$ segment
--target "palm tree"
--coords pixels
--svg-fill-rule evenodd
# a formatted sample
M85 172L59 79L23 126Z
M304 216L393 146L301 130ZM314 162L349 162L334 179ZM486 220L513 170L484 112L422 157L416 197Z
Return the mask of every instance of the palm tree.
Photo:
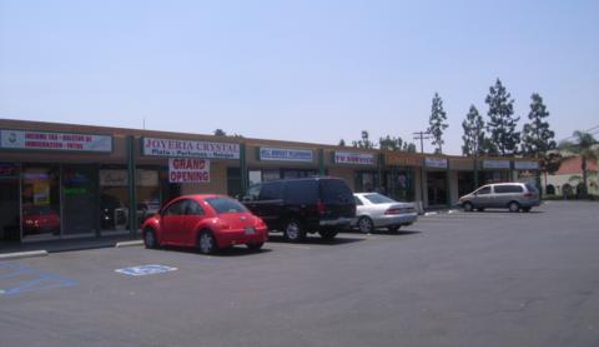
M586 196L588 180L588 163L592 161L596 163L599 157L599 153L598 149L595 145L599 143L593 136L592 134L580 131L576 131L572 134L576 141L566 141L561 143L559 147L566 154L573 156L579 156L581 159L582 178L584 186L583 196Z

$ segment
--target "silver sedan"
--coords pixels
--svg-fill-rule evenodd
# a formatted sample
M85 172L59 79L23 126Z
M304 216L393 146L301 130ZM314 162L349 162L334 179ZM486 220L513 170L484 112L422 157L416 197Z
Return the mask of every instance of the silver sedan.
M399 202L378 193L354 193L354 198L357 206L356 217L351 224L364 233L370 233L377 228L386 227L390 232L395 232L402 226L410 225L417 220L418 216L414 203Z

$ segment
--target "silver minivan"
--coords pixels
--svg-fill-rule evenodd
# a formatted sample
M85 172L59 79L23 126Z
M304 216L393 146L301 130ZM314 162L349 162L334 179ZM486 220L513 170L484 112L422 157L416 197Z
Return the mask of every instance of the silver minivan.
M459 204L463 207L465 211L469 212L475 209L482 211L486 208L508 208L510 212L517 212L521 210L528 213L532 207L541 205L537 189L533 186L527 183L497 183L483 186L471 193L460 197Z

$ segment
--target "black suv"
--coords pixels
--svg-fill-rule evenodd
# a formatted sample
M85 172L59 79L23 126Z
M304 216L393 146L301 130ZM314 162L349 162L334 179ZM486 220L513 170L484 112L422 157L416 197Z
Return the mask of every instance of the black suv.
M314 177L309 178L282 180L267 182L251 186L243 198L243 203L256 215L262 218L267 224L270 230L283 232L285 239L292 242L298 242L305 238L306 234L317 232L325 239L333 239L337 234L339 229L347 228L355 216L356 207L352 191L342 179L331 177Z

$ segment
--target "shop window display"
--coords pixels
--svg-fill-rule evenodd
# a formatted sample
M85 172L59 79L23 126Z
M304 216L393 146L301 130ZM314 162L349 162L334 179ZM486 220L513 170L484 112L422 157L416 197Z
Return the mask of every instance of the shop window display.
M23 169L22 178L22 226L24 238L35 237L56 237L60 235L61 231L60 203L59 168L54 166L46 167L27 167Z

